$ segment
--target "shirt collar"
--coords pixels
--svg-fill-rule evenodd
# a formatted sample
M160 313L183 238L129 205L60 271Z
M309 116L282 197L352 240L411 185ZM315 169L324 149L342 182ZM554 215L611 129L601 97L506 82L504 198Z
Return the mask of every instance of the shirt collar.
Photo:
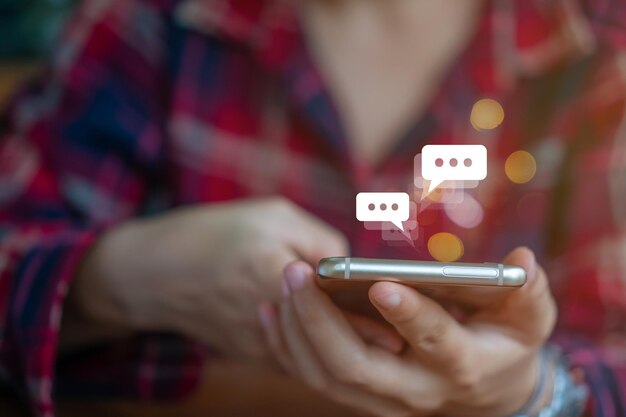
M505 85L514 83L516 78L536 76L569 61L578 59L592 52L597 44L588 17L583 14L579 0L487 0L491 21L494 73L499 82ZM191 29L215 35L246 44L258 52L262 62L271 67L281 67L297 49L298 21L293 0L182 0L176 9L176 17L179 23Z
M297 15L293 0L182 0L178 5L175 11L175 17L178 23L189 29L213 35L248 46L256 52L261 62L269 67L278 67L288 61L291 54L297 53L299 31Z
M175 17L179 24L191 30L199 31L242 44L252 50L260 66L269 74L273 74L287 86L287 93L294 104L303 110L303 114L322 132L322 137L331 142L333 149L339 148L341 153L347 153L345 144L342 140L343 132L332 102L326 93L321 79L304 47L304 41L300 29L297 8L294 0L182 0L175 12Z

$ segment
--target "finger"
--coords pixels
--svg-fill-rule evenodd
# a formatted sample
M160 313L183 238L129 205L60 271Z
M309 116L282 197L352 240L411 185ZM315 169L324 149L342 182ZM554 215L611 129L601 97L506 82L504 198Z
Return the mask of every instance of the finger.
M285 267L292 262L301 259L293 249L286 246L285 243L275 241L258 248L259 254L253 261L246 263L241 263L241 268L238 274L245 275L251 279L244 281L243 284L250 285L245 289L252 289L258 296L257 300L264 300L270 302L277 302L281 300L282 296L281 290L282 278L282 273ZM257 305L254 303L249 303L244 306L252 316L255 314Z
M446 368L454 365L470 355L471 341L468 333L447 311L436 302L406 286L389 282L380 282L373 285L369 291L370 300L387 321L391 323L396 329L407 341L419 357L427 363L432 363L438 368Z
M311 387L323 393L336 402L368 414L387 416L406 417L416 415L404 404L394 399L363 390L340 382L334 379L329 375L321 361L315 353L306 336L305 332L302 328L292 303L281 303L280 310L283 335L282 340L288 340L286 349L288 352L286 356L290 357L295 368L299 369L298 375Z
M392 329L382 323L373 320L350 312L344 312L343 314L354 330L366 343L377 346L390 352L396 354L402 351L404 344L403 339Z
M320 363L313 348L306 339L303 332L298 323L289 300L283 300L279 308L280 326L288 350L293 360L294 367L298 375L311 387L320 391L325 389L328 379L324 368Z
M555 324L557 312L556 305L552 296L545 271L537 264L533 252L526 248L521 247L514 250L504 258L503 263L521 266L526 270L527 278L526 284L510 293L496 311L486 311L471 318L470 326L475 328L480 323L489 322L499 325L507 334L528 345L537 346L543 343L549 336Z
M264 333L266 342L275 360L279 364L283 371L292 376L296 376L297 372L293 359L290 354L287 348L281 331L278 322L278 315L274 306L269 303L263 303L258 306L257 313L262 328Z
M517 248L504 258L503 263L521 266L526 270L527 280L525 285L511 292L496 309L488 309L472 316L467 324L467 328L474 336L476 343L477 360L492 369L502 369L514 363L520 363L527 360L531 356L544 344L553 329L556 318L556 307L549 288L547 277L544 270L537 264L533 252L526 248Z
M314 277L314 272L310 266L301 262L289 264L285 269L285 280L290 294L290 298L303 329L314 348L325 361L330 371L343 371L346 367L353 368L363 368L367 360L367 346L364 342L355 332L340 309L331 303L327 296L318 295L313 283Z
M311 267L301 261L288 265L285 271L285 279L288 284L292 308L296 312L299 325L323 366L332 378L344 385L356 387L372 393L399 399L405 404L411 404L412 409L424 408L439 400L437 392L444 385L438 376L416 363L409 364L403 359L382 350L369 348L352 328L339 308L334 305L328 296L315 285L314 272Z

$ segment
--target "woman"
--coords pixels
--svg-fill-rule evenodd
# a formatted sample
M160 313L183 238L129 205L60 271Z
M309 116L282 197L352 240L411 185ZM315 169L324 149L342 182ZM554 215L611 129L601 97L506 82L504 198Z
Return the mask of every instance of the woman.
M619 1L473 1L246 0L87 0L68 27L45 83L30 90L11 109L2 143L1 285L0 377L27 395L37 415L54 414L53 396L68 394L130 395L145 398L179 397L194 387L203 358L218 354L279 366L340 402L377 415L458 415L462 416L579 415L613 416L623 414L625 302L621 256L624 193L621 151L625 90L622 76L626 9ZM526 267L530 283L501 303L461 319L424 295L389 282L373 285L368 298L395 330L375 321L341 310L313 285L313 266L322 257L350 254L375 257L457 259L461 242L465 242L463 260L481 262L499 259ZM354 220L354 196L358 191L405 190L413 184L413 159L424 144L482 143L489 148L489 179L466 195L485 211L469 224L436 204L420 203L418 249L390 245ZM505 118L487 126L469 118L486 96L503 109ZM518 177L511 155L520 150L531 151L537 174ZM436 246L453 232L456 250Z

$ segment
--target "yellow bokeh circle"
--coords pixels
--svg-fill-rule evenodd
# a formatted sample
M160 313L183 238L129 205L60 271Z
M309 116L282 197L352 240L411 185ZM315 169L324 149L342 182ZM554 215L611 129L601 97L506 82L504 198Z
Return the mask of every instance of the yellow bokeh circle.
M507 159L505 163L505 172L510 181L517 184L524 184L532 180L536 173L537 166L535 158L527 151L520 150L512 153Z
M497 100L486 98L477 101L473 106L470 116L470 122L476 130L490 130L499 126L504 120L505 114L502 106Z
M438 261L443 262L453 262L459 259L463 256L464 250L463 242L454 234L445 232L441 232L433 235L429 238L427 246L431 256Z

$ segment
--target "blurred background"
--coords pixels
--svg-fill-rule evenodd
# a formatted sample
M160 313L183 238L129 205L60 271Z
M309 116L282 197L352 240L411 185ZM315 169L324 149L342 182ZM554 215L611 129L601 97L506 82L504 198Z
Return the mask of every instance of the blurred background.
M70 11L78 0L0 0L0 112L4 107L9 97L26 81L36 75L44 58L52 50L55 39Z

